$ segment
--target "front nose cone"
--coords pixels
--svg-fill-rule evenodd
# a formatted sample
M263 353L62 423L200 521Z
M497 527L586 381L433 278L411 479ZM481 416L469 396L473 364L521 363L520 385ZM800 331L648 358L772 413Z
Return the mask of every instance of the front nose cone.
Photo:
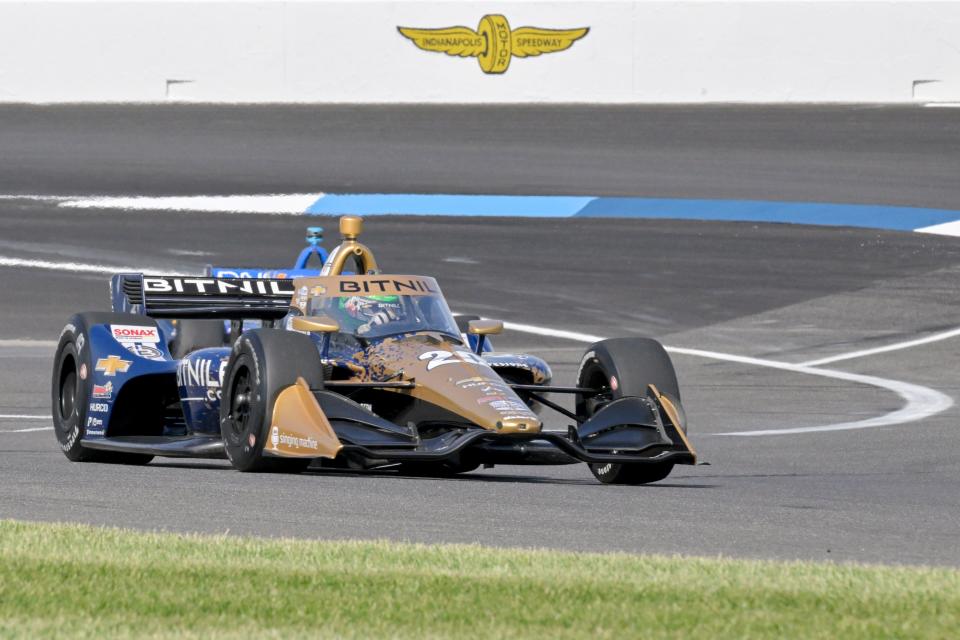
M534 416L529 417L515 417L505 418L497 422L497 432L502 433L540 433L542 425L540 420Z

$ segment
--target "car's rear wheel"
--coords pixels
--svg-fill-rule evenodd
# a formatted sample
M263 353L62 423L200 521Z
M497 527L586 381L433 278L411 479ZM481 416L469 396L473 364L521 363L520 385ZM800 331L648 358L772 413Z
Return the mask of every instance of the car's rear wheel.
M306 469L312 460L308 458L278 458L264 457L263 453L277 396L286 388L296 383L298 377L303 377L311 387L321 387L323 383L322 365L316 348L312 340L304 334L273 329L257 329L243 333L235 344L224 378L221 407L221 431L227 456L234 467L241 471L277 471L297 473Z
M603 393L595 397L577 396L577 414L589 417L614 400L627 396L646 396L648 385L653 384L679 408L680 404L679 386L672 362L661 344L654 340L646 338L617 338L598 342L590 346L581 360L578 376L578 387L602 389ZM671 472L675 464L662 462L645 464L624 464L618 463L590 464L591 473L602 483L635 485L655 482L665 479ZM686 431L686 424L677 426Z
M55 434L62 451L69 460L80 462L100 462L139 465L150 463L153 455L99 451L83 447L81 442L86 433L90 395L95 370L91 355L90 328L97 325L117 324L155 326L149 319L129 314L90 312L73 315L63 329L55 354L51 388L52 415Z

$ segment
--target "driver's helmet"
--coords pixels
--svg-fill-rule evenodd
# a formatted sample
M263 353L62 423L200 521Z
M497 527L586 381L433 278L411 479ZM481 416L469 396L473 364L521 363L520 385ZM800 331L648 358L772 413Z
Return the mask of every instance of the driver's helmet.
M369 296L354 296L340 299L339 304L342 311L357 322L362 332L364 328L368 331L371 326L377 326L404 319L404 309L399 296L395 295L371 295Z

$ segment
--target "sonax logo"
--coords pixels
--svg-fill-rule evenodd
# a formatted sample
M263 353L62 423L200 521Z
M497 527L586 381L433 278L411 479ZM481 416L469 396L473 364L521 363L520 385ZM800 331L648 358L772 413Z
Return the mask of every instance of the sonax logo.
M111 325L111 331L115 340L122 342L151 342L156 343L160 341L158 329L154 327L127 325Z

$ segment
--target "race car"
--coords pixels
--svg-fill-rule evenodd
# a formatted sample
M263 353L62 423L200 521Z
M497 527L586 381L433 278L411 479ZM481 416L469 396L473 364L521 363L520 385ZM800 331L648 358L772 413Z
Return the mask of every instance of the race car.
M74 314L61 333L53 367L52 406L57 441L69 460L145 464L155 456L225 458L239 471L301 472L309 466L360 469L396 468L409 473L450 475L499 464L564 464L586 462L597 479L607 484L644 484L664 479L676 464L696 464L697 455L690 443L676 375L668 354L657 341L645 338L602 339L585 349L574 386L553 385L550 365L535 356L485 350L485 337L502 332L503 322L480 319L468 321L468 334L480 339L471 347L458 327L434 277L383 273L370 249L359 241L363 219L345 215L339 223L343 242L329 255L319 275L292 279L209 277L192 278L128 273L113 275L112 288L124 294L123 312ZM228 320L230 345L198 348L177 359L170 354L168 332L158 321L166 318ZM549 430L540 417L547 406L573 423ZM547 394L573 394L574 411L554 402ZM250 319L262 323L258 328L244 327Z

